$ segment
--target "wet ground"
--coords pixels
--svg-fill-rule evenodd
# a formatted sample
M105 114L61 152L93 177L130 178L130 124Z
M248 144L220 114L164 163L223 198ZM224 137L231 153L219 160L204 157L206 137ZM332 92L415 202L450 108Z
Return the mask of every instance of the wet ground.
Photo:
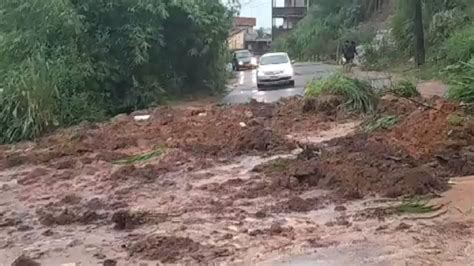
M23 254L45 265L154 265L158 262L182 265L468 265L474 264L474 198L474 178L454 178L448 183L449 177L474 174L474 124L467 118L455 124L448 123L448 118L458 113L456 106L442 100L427 103L432 108L424 108L409 100L388 95L380 100L378 113L385 115L398 115L401 120L397 127L368 134L361 133L362 116L345 112L342 107L320 104L332 109L319 112L303 107L309 102L296 97L269 104L256 103L224 106L211 103L164 107L116 117L109 122L62 130L33 142L0 147L0 264L9 265ZM405 197L433 197L431 203L441 207L424 214L394 212ZM135 121L137 114L150 114L149 120Z
M230 103L245 103L252 99L262 102L274 102L283 97L287 97L299 95L303 95L305 83L315 78L320 78L325 77L335 72L338 67L337 66L321 63L299 63L294 65L295 77L295 87L293 88L283 86L277 87L270 87L263 90L258 90L256 82L256 70L249 70L238 72L236 74L236 82L230 86L230 92L223 100L223 102Z
M275 102L284 97L288 97L300 95L304 95L304 88L307 82L312 80L326 77L340 70L340 66L314 62L307 63L297 63L294 65L295 77L295 87L281 86L264 88L263 90L258 90L256 82L256 70L247 70L235 73L236 77L233 82L229 87L229 93L221 100L226 103L245 103L252 99L262 102ZM368 81L376 89L381 90L390 88L396 81L405 78L388 72L363 71L356 67L351 72L354 77ZM438 96L442 97L446 94L447 86L439 82L433 81L419 82L418 89L422 95L426 97Z

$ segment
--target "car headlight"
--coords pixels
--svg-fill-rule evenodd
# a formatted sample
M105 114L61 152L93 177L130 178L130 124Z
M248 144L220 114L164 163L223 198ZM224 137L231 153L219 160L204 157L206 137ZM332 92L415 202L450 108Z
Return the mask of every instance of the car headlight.
M293 68L288 68L287 70L286 68L285 74L293 76L294 75L294 71Z
M243 65L243 62L241 61L238 62L239 65Z
M257 76L259 77L263 77L264 75L264 73L260 71L257 71Z

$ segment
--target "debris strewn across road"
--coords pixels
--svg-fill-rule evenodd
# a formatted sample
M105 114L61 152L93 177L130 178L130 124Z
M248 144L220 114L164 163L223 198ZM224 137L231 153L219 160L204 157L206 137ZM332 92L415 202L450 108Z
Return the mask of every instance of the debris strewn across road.
M0 147L0 178L2 193L0 205L0 257L10 263L22 255L49 266L80 262L84 265L115 261L120 265L132 265L144 261L205 264L217 262L244 264L265 263L283 254L321 252L330 258L339 251L353 251L356 244L367 251L383 242L400 247L393 258L406 256L414 262L451 258L463 262L469 261L469 257L457 258L456 249L451 247L433 255L419 246L410 250L406 239L428 239L433 243L442 245L442 237L433 236L433 232L453 231L449 241L461 241L472 236L472 230L461 223L440 219L427 224L400 221L408 210L437 211L445 207L445 202L435 206L410 200L427 196L438 196L448 190L450 177L474 174L474 125L472 120L463 116L455 105L440 99L433 99L426 103L430 108L402 98L387 96L382 98L378 108L379 115L397 117L397 123L369 133L363 130L362 116L345 112L337 106L344 103L336 97L327 97L314 103L297 97L266 104L255 102L240 105L192 104L162 107L128 115L121 115L104 124L86 124L57 132L31 143ZM384 249L367 255L384 258ZM394 237L398 231L408 231L404 236ZM401 197L410 199L397 205ZM395 202L387 208L386 202Z

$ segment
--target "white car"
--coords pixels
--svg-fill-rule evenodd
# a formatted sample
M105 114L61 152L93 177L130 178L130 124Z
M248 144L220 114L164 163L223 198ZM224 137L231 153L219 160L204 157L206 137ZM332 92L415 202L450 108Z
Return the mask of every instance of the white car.
M292 64L287 53L269 53L264 55L260 59L259 64L257 70L257 88L263 88L264 86L283 85L295 86L294 76L294 72Z

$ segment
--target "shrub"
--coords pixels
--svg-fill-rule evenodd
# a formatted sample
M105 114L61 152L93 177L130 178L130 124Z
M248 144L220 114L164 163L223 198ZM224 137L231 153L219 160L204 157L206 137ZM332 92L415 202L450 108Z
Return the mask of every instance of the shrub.
M383 116L381 117L377 117L373 118L367 122L366 122L364 126L363 125L364 132L369 133L381 129L390 129L394 127L399 121L399 118L396 116Z
M362 53L360 55L362 66L364 70L381 70L387 68L396 61L398 60L401 54L387 36L378 41L374 40L364 45Z
M447 71L451 73L449 78L451 86L448 92L448 98L455 100L464 102L469 103L474 103L474 58L467 63L461 63L450 67Z
M219 92L224 89L227 77L226 67L227 51L226 41L231 24L231 13L220 1L190 0L177 1L133 0L53 0L47 1L5 0L0 2L0 59L0 143L19 141L33 138L54 127L71 125L86 120L100 120L113 115L151 106L168 97L197 92Z
M441 48L438 57L438 59L443 61L449 64L455 64L459 62L468 62L472 57L474 53L474 23L472 23L465 27L448 38Z
M418 91L415 83L411 81L407 80L403 80L401 81L396 83L394 87L393 89L392 87L392 92L399 96L407 98L416 97L421 95Z
M338 73L326 78L313 81L305 88L305 96L310 97L316 97L323 94L331 94L343 96L346 102L345 103L346 108L352 111L367 113L368 112L372 112L376 110L377 102L378 98L368 82L350 78Z

